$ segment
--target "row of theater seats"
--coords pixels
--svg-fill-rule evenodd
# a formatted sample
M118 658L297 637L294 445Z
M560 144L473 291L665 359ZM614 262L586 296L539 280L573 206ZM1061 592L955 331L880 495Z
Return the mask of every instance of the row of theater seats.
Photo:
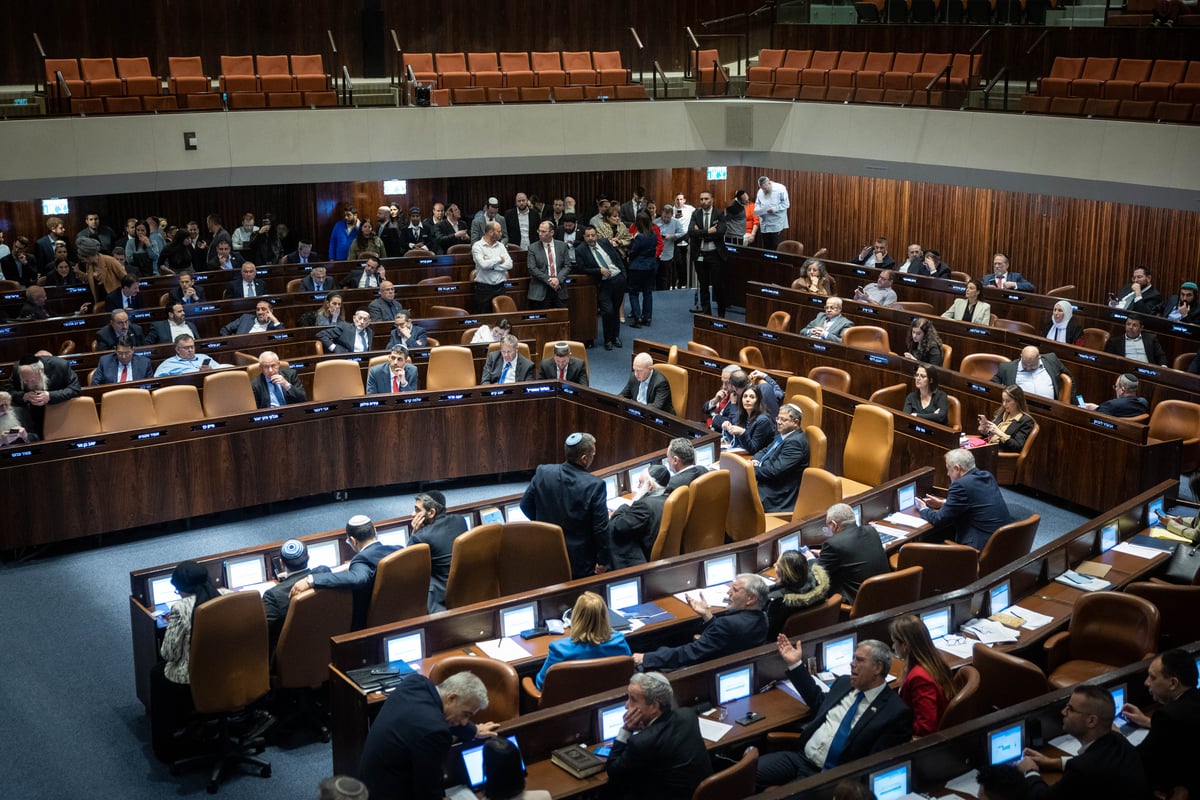
M949 0L945 4L939 0L861 0L854 4L859 23L887 22L892 23L929 23L947 21L952 23L989 24L1015 24L1024 23L1040 25L1045 23L1047 9L1057 6L1057 0Z
M908 105L931 105L936 106L941 104L941 92L929 92L911 89L890 89L859 87L796 86L783 84L749 84L746 96L759 99L844 102L863 103L878 103L903 106Z
M1135 27L1152 25L1154 21L1158 0L1125 0L1124 7L1113 8L1105 19L1105 26ZM1173 24L1183 27L1191 27L1200 26L1200 14L1180 14Z
M1200 60L1191 61L1093 57L1081 58L1056 57L1049 74L1038 81L1038 95L1050 97L1103 98L1123 100L1170 101L1177 103L1200 103Z
M936 89L968 90L979 84L979 58L968 54L801 50L762 49L756 65L748 70L747 79L754 92L754 84L907 90L924 90L937 78Z
M433 106L462 105L490 103L574 102L596 100L648 100L644 85L636 83L613 85L587 85L524 87L469 87L433 90L431 100Z
M1023 95L1019 102L1021 110L1029 113L1152 121L1184 123L1200 123L1200 103L1126 99L1094 98L1030 95Z
M486 88L557 87L570 85L593 86L613 86L630 82L630 71L622 66L620 51L536 52L404 53L402 57L403 73L420 83L443 89L479 87Z

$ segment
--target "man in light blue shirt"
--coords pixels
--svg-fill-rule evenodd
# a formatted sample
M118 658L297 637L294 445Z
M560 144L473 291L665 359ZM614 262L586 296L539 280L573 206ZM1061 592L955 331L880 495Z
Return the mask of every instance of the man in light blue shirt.
M164 360L158 367L154 373L155 377L162 377L197 372L205 370L228 368L232 366L217 362L209 356L202 354L197 354L194 336L181 335L175 338L176 355Z
M791 204L786 187L772 181L768 176L763 176L758 179L758 190L755 202L755 213L760 219L761 247L770 250L776 250L782 238L782 232L788 228L787 212Z

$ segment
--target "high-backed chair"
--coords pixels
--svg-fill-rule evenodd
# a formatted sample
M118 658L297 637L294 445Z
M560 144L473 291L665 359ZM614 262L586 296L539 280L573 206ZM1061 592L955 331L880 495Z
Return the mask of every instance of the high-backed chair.
M922 598L922 579L923 567L914 566L892 572L873 576L863 581L852 606L842 604L841 609L852 620L912 603Z
M257 92L259 87L257 75L254 69L253 56L248 55L242 56L220 55L221 73L218 80L222 92L230 93L237 92Z
M1173 85L1182 80L1186 66L1186 61L1178 60L1156 59L1149 78L1138 85L1136 92L1137 99L1143 100L1169 101Z
M799 84L801 72L811 63L812 50L797 50L789 49L781 66L776 68L774 80L778 83L795 85ZM783 250L781 245L780 252L788 252ZM801 255L804 247L801 245Z
M1157 647L1160 622L1159 610L1143 597L1111 591L1098 591L1086 594L1075 601L1068 630L1052 635L1044 644L1049 682L1052 687L1064 688L1153 656Z
M669 348L666 360L667 364L675 365L678 364L678 357L679 349L677 345L672 344Z
M430 546L420 542L389 553L377 564L367 616L366 627L374 627L425 615L428 611L428 600L431 570Z
M1038 332L1031 324L1020 320L1002 319L997 318L992 320L992 326L1018 333L1034 334Z
M290 92L294 89L295 83L286 55L257 55L255 61L261 90L265 92Z
M622 66L621 51L592 51L592 62L597 74L597 80L600 85L607 86L618 86L629 83L630 77L630 70Z
M243 370L223 370L206 375L203 384L203 404L206 417L217 417L250 412L257 408L247 373Z
M787 51L783 49L768 49L764 48L760 52L756 65L747 69L747 82L773 83L775 79L775 70L783 65Z
M977 715L976 711L978 696L981 684L980 674L976 668L970 665L966 665L959 668L954 674L955 694L950 699L939 721L938 730L944 730L974 719Z
M62 439L96 435L102 431L94 400L89 396L78 396L62 402L46 406L43 427L43 438L47 440Z
M690 491L688 517L681 538L681 553L690 553L719 546L724 543L725 528L730 502L731 482L729 473L721 470L713 470L695 480L689 485Z
M561 526L544 522L526 521L522 522L510 522L503 525L497 568L501 595L515 594L571 580L571 569Z
M494 313L516 313L518 309L512 297L502 294L492 298L492 308Z
M1183 440L1181 471L1187 473L1195 472L1200 465L1200 404L1181 400L1170 399L1160 401L1155 404L1150 417L1148 435L1151 439L1166 440L1179 438Z
M299 713L316 728L321 741L328 741L330 736L325 714L313 700L311 693L319 688L329 679L330 641L332 637L351 632L353 593L346 591L317 591L309 589L290 601L273 657L271 681L273 689L293 692L300 698Z
M851 386L851 375L846 371L837 367L819 366L809 370L808 377L823 387L845 393L849 393Z
M1200 606L1200 585L1176 585L1156 580L1130 583L1125 589L1125 593L1146 599L1158 609L1160 616L1160 626L1158 648L1159 652L1189 644L1200 639L1200 615L1195 612Z
M325 71L322 54L312 54L290 55L290 65L296 89L305 92L320 92L329 90L331 83L331 76Z
M730 499L725 526L726 533L734 541L743 541L784 524L785 520L765 514L759 493L754 469L748 458L732 452L721 453L720 460L721 469L728 471L730 478Z
M449 609L495 599L500 596L499 570L498 563L502 537L502 524L493 523L478 526L457 537L453 545L450 571L447 582L445 605Z
M666 378L670 386L672 402L676 416L685 417L687 411L688 389L688 382L687 371L683 368L676 365L660 363L655 363L652 368Z
M428 52L419 53L405 52L403 56L403 67L406 73L411 66L413 75L417 83L436 85L438 80L437 70L435 66L432 53Z
M844 345L885 353L890 353L890 347L889 338L886 330L878 326L862 325L854 325L844 331L842 341Z
M842 478L819 467L812 466L810 461L810 466L804 471L798 491L796 503L788 519L795 522L818 513L824 513L831 505L842 502L843 496Z
M1027 518L1002 526L992 533L979 556L979 576L988 575L1016 561L1030 552L1040 523L1040 515L1033 514Z
M519 714L519 677L514 667L505 662L494 659L465 656L449 656L438 661L430 671L429 678L436 684L457 673L467 671L476 675L483 683L487 690L488 706L473 717L475 722L503 722L516 718Z
M80 66L87 96L92 97L101 97L122 96L126 93L123 81L117 76L114 61L110 58L80 58Z
M75 58L64 58L62 59L45 59L44 63L46 87L48 96L53 98L66 97L55 73L61 73L65 84L73 99L82 97L86 94L84 82L80 74L79 63Z
M492 52L467 52L467 63L472 76L473 86L498 88L504 86L504 76L500 68L496 53Z
M889 306L894 309L899 309L916 314L934 315L934 310L932 304L923 302L911 301L898 301Z
M527 359L532 360L532 355L529 346L526 342L518 342L518 355ZM499 350L501 346L501 342L493 342L489 344L488 353Z
M451 306L439 305L433 305L428 308L427 316L432 317L456 317L467 316L467 311L463 308Z
M537 708L552 708L594 694L623 687L627 684L635 669L632 656L612 656L603 658L562 661L551 666L544 677L542 690L538 690L532 677L526 676L522 681L522 688L525 694L537 701Z
M530 59L532 70L535 74L538 87L561 87L567 85L567 75L563 69L560 51L552 52L530 52Z
M314 372L312 401L317 402L326 402L339 399L365 396L361 368L358 362L348 359L334 359L317 362Z
M834 593L820 604L791 614L785 621L781 629L782 633L790 638L801 636L815 630L837 624L840 620L843 597L838 593Z
M269 692L270 686L268 636L265 610L260 595L254 591L241 591L213 598L194 609L189 659L190 688L195 710L198 715L217 719L218 741L213 753L184 759L172 765L172 772L212 762L207 789L210 794L216 792L224 774L232 767L244 764L256 767L261 777L271 777L270 763L250 755L256 748L261 750L262 738L237 734L232 725L233 719Z
M757 368L766 368L765 360L761 351L757 346L751 345L742 347L739 351L738 358L739 363L746 366Z
M136 388L110 390L104 393L101 398L100 416L101 430L105 432L121 431L158 425L153 399L148 390Z
M212 92L211 78L204 72L201 57L197 56L189 57L168 56L169 75L168 80L168 92L178 95L183 95Z
M126 95L160 95L162 90L162 79L151 72L148 58L144 57L124 58L119 57L115 59L117 73L123 82Z
M951 395L947 395L947 426L955 430L962 430L962 420L961 403L956 396Z
M588 361L587 347L580 341L562 340L568 345L572 357L579 358L587 367ZM544 345L541 358L543 360L552 358L557 341L547 341Z
M158 424L166 425L175 423L196 421L205 417L197 387L190 385L176 385L159 388L151 392Z
M806 425L804 430L809 443L809 451L810 455L809 468L824 469L827 461L828 440L822 429L814 425ZM811 402L805 398L800 398L804 401Z
M450 89L467 88L471 87L471 75L468 68L465 55L460 52L435 52L434 57L439 79L439 88Z
M805 426L806 434L809 427L819 430L823 415L821 406L810 397L802 394L795 394L788 397L788 402L800 408L802 413L802 422ZM824 467L824 461L818 464L813 458L812 450L813 442L810 435L810 466Z
M977 642L972 649L972 666L978 671L980 685L976 702L977 713L983 715L997 709L1007 708L1046 693L1051 689L1042 670L1032 662Z
M1105 329L1091 327L1083 328L1083 347L1094 350L1104 350L1110 335L1109 331Z
M697 786L692 796L692 800L734 800L748 796L755 792L755 779L758 756L757 748L752 746L746 748L740 760L735 764L702 780Z
M1028 435L1019 453L1003 452L997 453L996 481L1003 486L1011 486L1023 483L1025 468L1029 454L1040 431L1040 427L1037 422L1034 422L1033 428ZM1063 380L1070 376L1062 375Z
M805 251L804 244L798 241L788 239L780 242L776 251L795 255L803 256Z
M1052 65L1050 74L1040 79L1038 83L1038 94L1046 96L1069 96L1072 81L1081 75L1084 68L1085 58L1073 58L1057 56Z
M979 558L977 551L966 545L948 543L940 544L921 542L910 542L903 545L897 554L895 567L901 569L920 565L924 570L922 578L922 597L931 597L947 593L973 583L978 578Z
M879 406L863 403L855 408L851 427L844 446L842 466L843 490L846 496L852 496L866 491L886 481L894 440L894 419L891 412Z
M1076 286L1072 284L1056 287L1046 292L1047 295L1050 296L1068 299L1073 299L1076 294Z
M659 530L652 545L648 560L652 562L680 555L682 535L687 520L691 489L685 485L675 488L664 503Z
M779 331L789 331L791 326L792 315L785 311L780 310L772 313L768 319L766 327L770 330Z
M963 356L960 364L959 371L968 377L990 382L998 372L1000 366L1012 360L1011 358L998 354L984 353L974 353Z
M568 84L581 85L597 85L598 74L592 63L592 55L590 51L563 51L561 55L563 68L566 73Z
M873 392L868 398L869 402L897 410L901 410L909 389L906 384L894 384L879 389Z
M437 390L472 387L476 385L477 379L472 352L469 348L457 346L441 346L430 351L428 367L426 373L426 390Z
M1070 83L1071 96L1091 98L1099 98L1104 96L1105 85L1113 77L1117 67L1118 59L1106 57L1088 57L1081 75Z
M528 52L500 52L499 57L499 66L504 75L506 87L536 87L536 78L530 66Z
M692 353L713 358L721 358L717 350L709 346L705 345L689 340L686 345L685 350Z

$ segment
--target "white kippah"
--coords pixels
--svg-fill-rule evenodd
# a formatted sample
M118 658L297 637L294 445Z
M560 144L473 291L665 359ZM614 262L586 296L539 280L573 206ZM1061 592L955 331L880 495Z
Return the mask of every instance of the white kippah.
M350 518L347 524L349 526L359 526L371 524L371 518L365 515L359 514Z

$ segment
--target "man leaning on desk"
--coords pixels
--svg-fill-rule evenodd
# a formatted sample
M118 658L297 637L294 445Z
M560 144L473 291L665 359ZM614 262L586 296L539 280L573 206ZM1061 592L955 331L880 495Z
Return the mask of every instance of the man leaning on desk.
M767 584L761 576L747 573L738 575L729 587L725 610L713 614L702 597L687 596L688 605L704 619L704 627L698 638L678 647L660 647L648 653L633 653L634 662L645 671L676 669L697 664L707 660L723 657L764 644L768 627L764 610L766 605L768 590Z
M951 482L945 500L928 495L916 501L920 516L932 525L948 521L954 525L956 542L982 550L995 529L1012 522L1012 518L994 477L991 473L977 468L973 454L963 448L948 451L945 457L946 471Z
M347 543L356 553L345 571L314 574L304 578L293 585L289 595L293 599L310 588L351 590L353 594L353 630L361 629L365 624L377 566L384 557L398 548L378 542L375 527L371 519L365 515L354 515L346 525Z

